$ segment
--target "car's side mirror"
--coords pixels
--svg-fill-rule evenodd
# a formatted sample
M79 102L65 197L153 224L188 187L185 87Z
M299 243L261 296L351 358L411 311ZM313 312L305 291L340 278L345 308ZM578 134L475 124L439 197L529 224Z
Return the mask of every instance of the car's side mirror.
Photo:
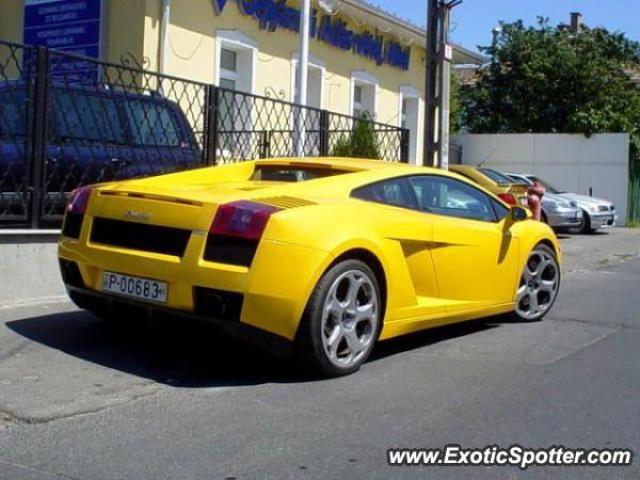
M528 219L529 215L528 211L524 208L519 206L513 206L510 211L510 220L514 223L523 221Z

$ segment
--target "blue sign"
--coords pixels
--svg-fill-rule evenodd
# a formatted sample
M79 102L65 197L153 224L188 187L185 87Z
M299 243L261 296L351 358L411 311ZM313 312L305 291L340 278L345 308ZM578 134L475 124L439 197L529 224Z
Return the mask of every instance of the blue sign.
M410 70L410 47L404 47L399 43L369 31L357 32L350 29L345 21L327 15L320 17L318 10L314 9L311 16L310 37L338 48L372 60L378 65L386 64L401 70ZM282 29L299 33L300 13L299 9L287 6L287 0L237 0L237 4L243 13L254 18L259 22L260 28L272 32ZM218 15L222 13L229 0L213 0L215 10Z
M24 23L24 43L44 46L54 49L99 59L100 52L102 0L25 0ZM52 61L53 72L75 73L77 77L84 79L97 80L98 65L88 61L82 61L71 58L61 58L60 61Z

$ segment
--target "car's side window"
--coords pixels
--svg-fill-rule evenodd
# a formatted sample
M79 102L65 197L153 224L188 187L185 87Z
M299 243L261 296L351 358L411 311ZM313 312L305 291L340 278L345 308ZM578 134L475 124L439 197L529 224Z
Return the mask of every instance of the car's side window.
M405 178L400 178L376 183L357 189L352 193L352 197L364 200L400 207L412 209L418 209L416 199L411 187Z
M492 203L491 198L481 191L455 179L436 175L413 176L409 180L418 200L418 205L420 210L440 215L490 222L495 222L497 218Z
M496 199L491 199L492 204L498 221L502 221L509 214L510 210L507 208L501 203L495 200Z

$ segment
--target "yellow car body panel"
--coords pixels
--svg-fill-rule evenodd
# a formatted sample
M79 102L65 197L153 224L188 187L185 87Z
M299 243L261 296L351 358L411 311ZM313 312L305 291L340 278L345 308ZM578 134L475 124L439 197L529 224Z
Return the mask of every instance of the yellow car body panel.
M60 259L77 263L86 292L103 295L103 272L112 272L168 283L168 299L163 308L188 314L194 312L194 286L241 294L243 298L240 323L291 341L295 340L306 305L315 287L323 275L338 258L358 252L365 252L378 262L383 273L386 305L381 340L431 327L510 311L514 309L516 286L529 254L541 241L552 247L561 261L560 245L552 231L545 224L528 220L513 223L508 219L495 223L449 217L350 198L354 189L390 178L426 174L452 177L471 185L470 180L446 171L373 161L332 159L303 160L274 159L196 170L163 176L101 185L93 188L78 239L61 236L59 244ZM204 260L210 226L220 205L241 200L279 207L270 218L250 267ZM190 236L182 257L92 242L91 233L96 217L189 230ZM284 166L302 165L338 171L337 175L299 183L263 182L251 179L258 166Z

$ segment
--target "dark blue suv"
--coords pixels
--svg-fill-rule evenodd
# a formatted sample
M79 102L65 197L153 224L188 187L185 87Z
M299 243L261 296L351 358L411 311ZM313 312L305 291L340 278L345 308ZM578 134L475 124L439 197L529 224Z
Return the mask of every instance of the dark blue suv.
M44 170L44 213L56 215L62 213L69 192L82 185L127 178L153 175L203 166L202 152L190 124L181 108L175 103L156 93L138 94L96 85L54 85L48 91L48 120ZM5 221L26 212L29 195L26 186L29 173L28 128L30 104L24 82L5 82L0 84L0 215Z

